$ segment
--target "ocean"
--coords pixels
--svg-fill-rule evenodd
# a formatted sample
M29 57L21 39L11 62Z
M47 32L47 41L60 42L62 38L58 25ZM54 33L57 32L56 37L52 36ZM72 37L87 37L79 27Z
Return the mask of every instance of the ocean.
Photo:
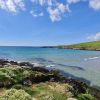
M79 50L63 49L53 48L49 48L33 47L13 47L1 46L0 49L0 59L7 59L17 61L28 61L32 63L37 63L45 65L46 67L50 67L54 68L59 69L70 75L81 78L83 78L90 81L92 85L95 85L100 86L100 51L93 51Z

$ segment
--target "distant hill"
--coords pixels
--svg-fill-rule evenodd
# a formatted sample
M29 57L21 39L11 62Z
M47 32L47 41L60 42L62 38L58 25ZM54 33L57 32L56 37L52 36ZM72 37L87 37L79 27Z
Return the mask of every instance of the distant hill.
M62 45L56 46L59 48L72 49L85 50L93 50L100 51L100 41L95 41L91 42L88 42L76 44L70 45Z

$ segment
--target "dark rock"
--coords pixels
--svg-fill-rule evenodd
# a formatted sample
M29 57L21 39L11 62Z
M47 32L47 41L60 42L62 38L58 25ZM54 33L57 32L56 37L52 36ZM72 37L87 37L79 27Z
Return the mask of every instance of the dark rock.
M48 73L49 71L49 70L43 67L33 67L32 69L33 71L37 71L45 73Z
M67 82L68 83L72 86L74 90L73 91L74 95L76 96L81 93L86 93L88 88L88 85L84 82L78 80L72 79L68 79Z
M32 85L32 81L30 80L24 80L23 83L23 85L30 86Z
M93 86L89 88L89 93L97 99L95 100L100 100L100 87Z
M17 65L22 66L26 66L33 67L33 64L32 64L28 62L22 62Z
M10 61L8 62L12 65L18 65L18 63L14 61Z
M49 81L55 76L52 74L43 74L41 75L37 75L33 77L34 76L30 76L26 78L24 78L21 82L21 84L29 86L33 84L31 83L37 83Z
M2 66L6 65L9 61L6 59L0 59L0 65Z

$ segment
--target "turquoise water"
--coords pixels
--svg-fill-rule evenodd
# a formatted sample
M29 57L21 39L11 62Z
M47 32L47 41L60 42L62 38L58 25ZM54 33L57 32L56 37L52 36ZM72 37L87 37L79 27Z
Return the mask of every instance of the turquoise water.
M0 58L5 58L10 60L23 61L27 61L35 63L40 63L46 65L51 65L55 68L60 69L75 76L84 78L90 81L91 81L92 84L100 86L100 51L92 51L76 50L65 49L49 48L43 48L27 47L0 47Z

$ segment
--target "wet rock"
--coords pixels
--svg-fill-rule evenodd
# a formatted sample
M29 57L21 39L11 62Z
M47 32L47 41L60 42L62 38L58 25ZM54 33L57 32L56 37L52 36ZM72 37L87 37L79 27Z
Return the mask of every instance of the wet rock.
M18 65L18 63L14 61L10 61L8 62L12 65Z
M97 100L100 100L100 87L94 86L90 87L89 86L89 91L93 97L94 96Z
M0 66L6 65L9 61L6 59L0 59Z
M21 62L17 65L22 66L34 67L32 66L34 65L28 62Z
M49 71L49 70L43 67L33 67L32 69L33 71L37 71L45 73L48 73Z
M68 80L67 83L68 83L73 87L73 91L72 91L75 96L76 96L81 93L86 93L88 88L88 85L84 82L78 80L72 79Z

